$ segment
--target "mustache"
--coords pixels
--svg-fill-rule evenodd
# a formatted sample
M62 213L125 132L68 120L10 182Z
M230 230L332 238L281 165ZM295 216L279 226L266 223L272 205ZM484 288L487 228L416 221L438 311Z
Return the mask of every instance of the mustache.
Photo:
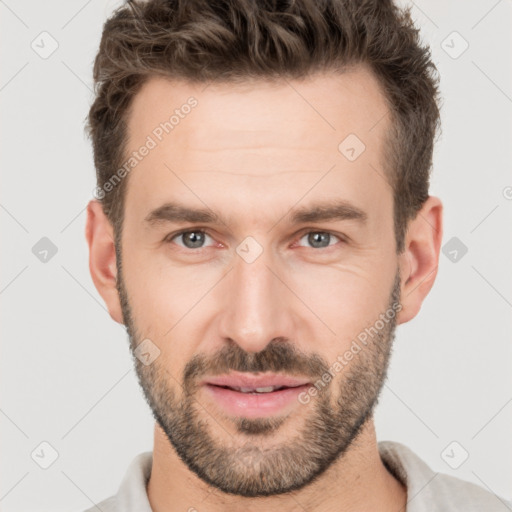
M183 381L187 387L205 376L214 376L224 374L232 371L256 373L261 372L286 373L287 375L309 377L313 379L326 373L329 367L326 361L318 354L304 354L285 338L275 338L264 347L264 349L256 353L247 353L237 344L233 342L225 346L211 357L203 354L197 354L185 365Z

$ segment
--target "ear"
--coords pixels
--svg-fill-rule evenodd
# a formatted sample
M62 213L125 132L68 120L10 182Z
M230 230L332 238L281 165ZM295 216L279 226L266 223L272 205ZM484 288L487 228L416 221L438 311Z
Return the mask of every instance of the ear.
M425 298L433 286L437 273L443 230L442 216L443 212L443 206L439 198L430 195L415 219L411 220L407 229L404 252L399 256L400 273L402 277L401 290L401 300L402 308L397 317L397 324L406 323L417 315Z
M88 203L87 210L87 220L85 233L89 249L89 267L92 279L96 288L106 304L110 315L114 321L123 324L122 312L118 293L116 287L117 268L114 239L113 228L110 222L104 213L100 202L96 200L92 200Z

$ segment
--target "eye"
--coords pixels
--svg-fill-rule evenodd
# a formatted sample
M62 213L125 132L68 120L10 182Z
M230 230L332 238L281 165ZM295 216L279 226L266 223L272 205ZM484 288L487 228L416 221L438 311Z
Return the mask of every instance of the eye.
M182 241L182 244L175 242L180 246L186 249L202 249L206 238L212 238L203 231L199 230L190 230L188 231L182 231L174 235L167 238L165 242L171 242L176 239Z
M202 249L209 246L205 246L206 238L213 240L205 231L198 229L186 230L168 236L165 240L166 243L174 242L179 246L185 249ZM319 231L310 231L303 234L299 240L299 242L305 238L313 249L323 249L331 246L336 245L337 241L344 241L342 238L329 232Z
M312 247L316 249L320 249L328 247L335 244L329 243L334 239L341 241L343 240L334 234L329 232L317 231L311 231L304 234L299 240L307 239L307 243Z

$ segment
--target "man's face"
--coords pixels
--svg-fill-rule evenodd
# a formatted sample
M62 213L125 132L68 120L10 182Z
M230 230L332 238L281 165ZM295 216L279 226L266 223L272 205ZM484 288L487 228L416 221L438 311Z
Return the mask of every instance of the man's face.
M157 358L148 366L135 358L137 375L156 420L183 461L202 479L225 492L248 496L277 494L304 487L345 452L370 418L385 376L395 328L400 282L393 226L393 195L384 175L383 146L388 123L385 101L375 79L363 68L343 75L321 75L304 82L244 85L193 85L152 78L136 96L129 119L129 154L152 139L155 143L129 174L121 247L117 247L119 294L133 352L144 339ZM305 384L301 388L254 394L220 388L210 382L222 375L290 376ZM335 205L342 201L346 204L339 217L325 218L297 214L323 204ZM160 208L168 203L215 214L219 220L176 218L174 208ZM167 133L160 126L177 110L179 119ZM193 108L181 108L192 95L197 103Z

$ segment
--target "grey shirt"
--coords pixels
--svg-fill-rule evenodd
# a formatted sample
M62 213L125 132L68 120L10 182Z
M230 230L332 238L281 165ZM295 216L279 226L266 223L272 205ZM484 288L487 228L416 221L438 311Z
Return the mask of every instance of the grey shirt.
M508 512L512 511L512 501L507 501L477 485L443 473L435 472L408 447L400 443L389 441L380 441L378 446L381 459L386 466L407 488L407 507L405 512ZM136 456L131 463L123 479L116 495L102 501L84 512L152 512L146 492L146 486L151 472L152 462L152 452L145 452Z

